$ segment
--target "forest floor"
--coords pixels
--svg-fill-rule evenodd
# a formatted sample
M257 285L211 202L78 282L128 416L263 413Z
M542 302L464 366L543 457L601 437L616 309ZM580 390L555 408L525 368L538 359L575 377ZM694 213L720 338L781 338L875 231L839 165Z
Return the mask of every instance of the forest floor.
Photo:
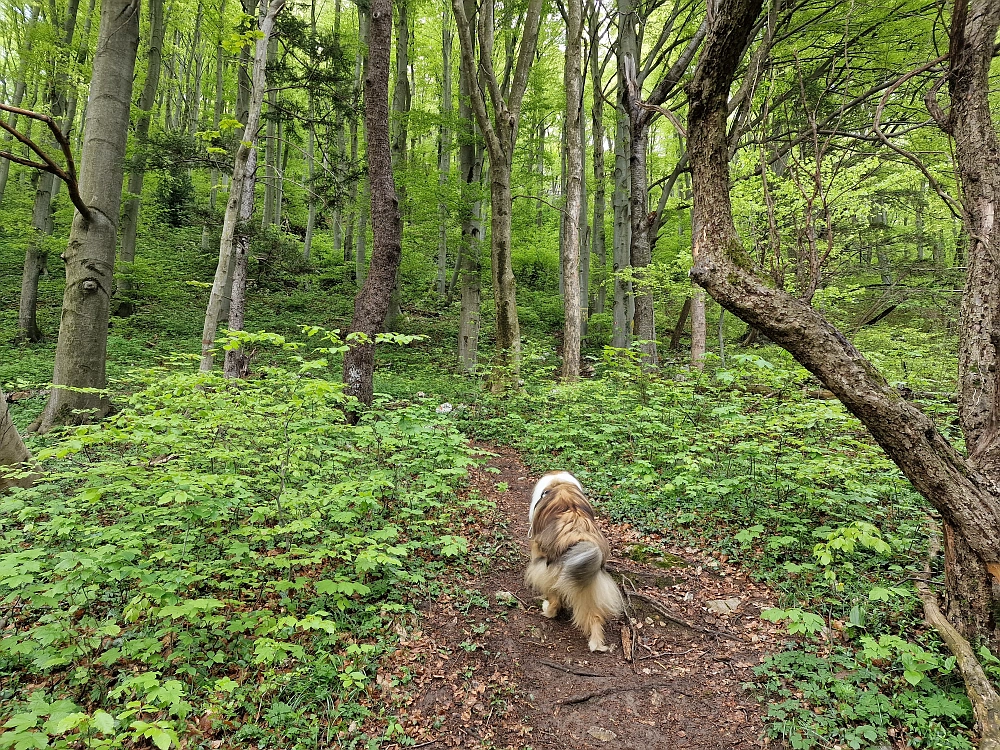
M754 680L753 668L780 647L784 631L759 618L760 610L775 605L774 593L748 579L739 569L696 548L679 546L620 525L599 521L614 550L609 569L628 595L629 611L621 621L608 623L606 633L611 653L589 653L586 638L562 615L554 621L542 616L538 602L521 578L528 558L526 523L528 503L535 477L511 450L479 445L491 455L485 464L470 470L470 490L495 503L495 510L468 522L472 549L487 550L483 566L449 591L424 604L416 628L404 636L385 673L379 676L381 699L393 708L414 747L510 748L544 750L614 747L633 749L688 748L695 750L763 746L761 704L740 686Z

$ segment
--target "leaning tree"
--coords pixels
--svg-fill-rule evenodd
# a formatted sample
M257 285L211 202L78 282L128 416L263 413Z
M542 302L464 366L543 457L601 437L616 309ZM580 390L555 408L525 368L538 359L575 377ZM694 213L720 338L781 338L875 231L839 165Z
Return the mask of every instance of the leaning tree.
M1000 698L983 674L969 643L980 643L1000 653L1000 389L997 360L1000 343L1000 222L1000 151L989 108L989 74L1000 18L1000 4L986 0L957 0L953 11L948 69L941 83L947 82L950 105L947 114L937 101L937 87L926 97L933 115L954 139L966 224L972 244L961 310L959 414L968 452L963 456L939 433L932 419L898 393L846 337L809 304L769 285L736 233L730 198L728 97L740 56L749 43L763 0L722 0L717 7L693 80L688 84L688 135L694 194L693 241L697 253L691 276L723 306L788 350L804 367L819 378L866 427L887 454L942 517L945 569L944 614L933 592L922 590L925 614L956 655L981 728L981 748L1000 748Z

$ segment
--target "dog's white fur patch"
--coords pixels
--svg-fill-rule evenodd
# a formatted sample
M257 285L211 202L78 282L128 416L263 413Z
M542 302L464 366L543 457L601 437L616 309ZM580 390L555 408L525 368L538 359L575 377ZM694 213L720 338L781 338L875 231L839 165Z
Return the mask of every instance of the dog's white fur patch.
M532 538L533 534L533 519L535 509L544 492L555 483L570 483L576 485L583 493L583 488L579 481L571 473L564 471L558 471L545 474L535 485L529 510L528 517L528 539Z

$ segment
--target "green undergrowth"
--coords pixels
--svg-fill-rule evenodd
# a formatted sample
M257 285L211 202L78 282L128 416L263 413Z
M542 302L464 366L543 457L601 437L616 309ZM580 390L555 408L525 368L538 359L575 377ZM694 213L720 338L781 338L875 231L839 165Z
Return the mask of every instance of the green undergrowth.
M13 492L0 500L0 748L87 748L201 746L298 748L376 746L383 738L365 736L357 729L374 710L375 664L390 650L400 621L439 586L446 559L465 555L469 546L458 530L471 508L455 497L473 457L457 427L425 403L385 402L367 412L357 427L345 423L340 385L288 369L262 368L251 381L231 382L213 374L193 374L186 368L159 367L132 374L134 391L115 418L50 439L39 452L43 474L32 489Z
M607 349L596 378L571 385L554 385L555 357L544 352L529 352L532 374L521 393L500 400L485 395L455 416L476 437L514 445L537 471L563 467L577 474L608 516L739 563L780 593L779 606L764 613L769 619L785 623L795 640L758 670L758 682L747 687L768 703L768 733L796 748L829 747L872 748L903 739L912 747L970 748L972 716L957 673L936 638L926 632L910 578L921 571L932 510L869 437L864 428L783 352L769 348L730 355L726 367L711 359L704 373L668 367L651 377L638 366L634 352ZM950 378L935 368L934 352L941 342L921 339L919 347L883 346L881 359L891 381L926 394L922 406L950 433L954 406L947 400Z

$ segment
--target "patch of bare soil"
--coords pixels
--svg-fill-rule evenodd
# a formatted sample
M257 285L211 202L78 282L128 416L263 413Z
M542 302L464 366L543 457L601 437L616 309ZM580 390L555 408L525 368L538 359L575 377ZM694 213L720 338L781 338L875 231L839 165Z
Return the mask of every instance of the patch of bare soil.
M535 479L512 451L501 450L484 466L472 471L471 488L497 503L496 515L477 528L476 546L492 550L485 571L463 583L467 591L428 602L417 629L404 638L388 673L379 678L414 747L511 748L541 750L569 750L611 747L650 750L741 748L763 745L759 704L740 685L755 678L751 670L779 645L780 631L759 618L760 609L773 605L773 595L737 569L694 548L677 548L627 527L601 522L614 551L610 570L628 595L629 611L624 620L608 624L606 635L613 652L590 654L586 638L565 619L547 620L521 578L528 558L525 517ZM388 690L392 678L400 684Z

